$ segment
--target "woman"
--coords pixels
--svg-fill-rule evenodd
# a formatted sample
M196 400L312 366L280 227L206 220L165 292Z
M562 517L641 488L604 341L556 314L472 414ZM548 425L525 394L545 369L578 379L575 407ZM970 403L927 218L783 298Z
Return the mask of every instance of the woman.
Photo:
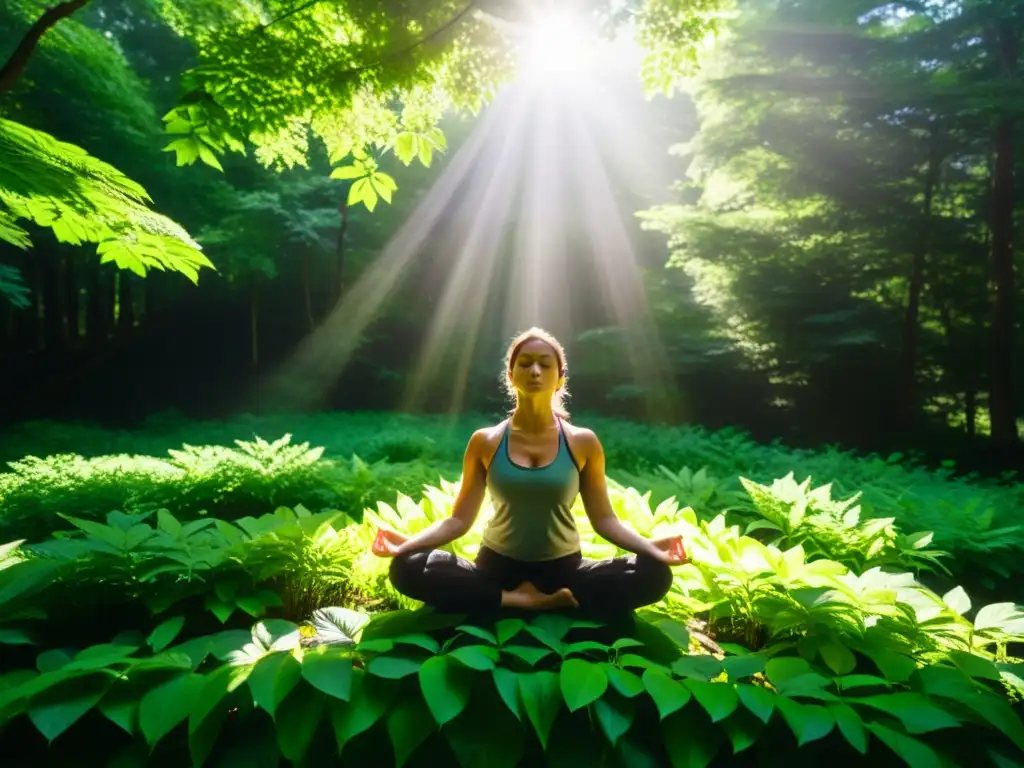
M507 352L504 376L506 389L517 403L508 420L473 433L465 452L461 486L451 515L410 538L381 529L372 549L376 555L395 558L390 567L390 581L399 592L442 610L493 614L503 607L532 610L579 608L593 615L621 615L663 598L673 581L670 566L687 562L679 537L649 541L623 526L615 515L607 495L604 451L594 432L568 424L561 400L565 394L566 364L563 347L545 331L533 327L513 340ZM583 559L571 508L579 493L596 534L634 555L597 561ZM482 545L474 564L439 549L470 531L488 490L496 513L485 528Z

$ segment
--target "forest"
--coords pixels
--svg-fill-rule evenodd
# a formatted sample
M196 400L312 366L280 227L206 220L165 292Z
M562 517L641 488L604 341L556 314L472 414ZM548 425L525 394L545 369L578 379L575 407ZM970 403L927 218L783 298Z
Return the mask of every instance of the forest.
M1024 767L1024 343L1019 275L1024 259L1024 3L1014 0L328 0L4 0L0 5L0 603L0 748L10 766L556 765L710 767L806 764ZM601 436L613 513L641 537L681 536L687 554L664 599L639 611L629 632L566 612L508 614L494 621L435 611L397 591L370 546L381 527L411 536L454 514L469 435L508 416L502 355L511 337L538 325L566 347L570 419ZM587 559L626 554L596 531L580 498L570 508ZM481 549L490 498L475 525L445 549L471 561Z

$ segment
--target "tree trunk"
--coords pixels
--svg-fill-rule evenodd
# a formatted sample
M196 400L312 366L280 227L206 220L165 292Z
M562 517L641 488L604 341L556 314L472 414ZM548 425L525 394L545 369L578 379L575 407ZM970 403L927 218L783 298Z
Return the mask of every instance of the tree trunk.
M61 349L63 338L63 327L60 296L60 254L53 250L47 250L40 254L43 276L43 322L44 336L43 345L46 350L51 351Z
M135 316L133 278L128 272L122 270L118 274L118 330L123 333L130 331L135 323Z
M994 290L992 310L991 384L989 402L992 441L999 447L1012 447L1018 440L1014 391L1014 358L1015 354L1014 303L1015 288L1013 235L1014 193L1014 119L1002 116L995 129L995 155L992 208L992 257ZM999 43L1003 74L1010 78L1015 74L1019 45L1016 29L1007 24L1000 31Z
M80 322L79 286L77 281L76 254L65 254L63 263L64 271L64 294L67 336L71 347L77 348L81 337Z
M308 247L303 247L302 260L303 290L305 308L309 332L314 330L316 325L312 305L310 286L310 256Z
M91 0L69 0L46 10L27 31L12 54L0 70L0 93L10 90L20 77L43 35L53 26L61 20L68 17L86 5Z
M110 284L111 280L110 269L96 260L89 266L88 305L86 324L87 337L91 346L100 347L105 344L112 326L113 314Z
M259 361L258 348L258 294L257 277L252 277L250 285L250 324L251 346L251 357L250 362L253 367L257 366Z
M337 241L336 282L336 301L339 302L344 294L345 282L344 258L345 256L345 237L347 228L349 212L349 207L347 203L347 189L339 207L341 215L341 224Z
M904 321L902 359L903 417L908 428L912 426L916 409L916 377L920 324L919 319L921 296L923 291L928 257L930 253L931 219L934 195L941 159L939 149L939 139L938 128L933 124L930 139L929 157L924 180L924 197L921 223L913 252L907 304Z

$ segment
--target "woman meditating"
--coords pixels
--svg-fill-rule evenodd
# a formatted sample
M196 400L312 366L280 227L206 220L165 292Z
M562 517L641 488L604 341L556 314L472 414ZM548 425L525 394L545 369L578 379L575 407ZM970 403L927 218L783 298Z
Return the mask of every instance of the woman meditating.
M673 581L670 566L687 562L679 537L651 541L626 528L615 515L607 494L603 446L592 431L570 425L562 405L566 379L566 362L563 347L548 333L534 327L517 337L507 350L505 370L506 388L516 403L510 418L493 427L475 431L465 451L461 486L451 515L410 538L381 529L372 549L376 555L395 558L390 567L390 581L400 593L444 611L493 614L503 607L533 610L578 608L592 615L621 615L662 599ZM579 494L595 533L632 555L597 561L583 559L571 508ZM495 512L486 527L481 548L473 564L439 548L468 533L477 516L487 490Z

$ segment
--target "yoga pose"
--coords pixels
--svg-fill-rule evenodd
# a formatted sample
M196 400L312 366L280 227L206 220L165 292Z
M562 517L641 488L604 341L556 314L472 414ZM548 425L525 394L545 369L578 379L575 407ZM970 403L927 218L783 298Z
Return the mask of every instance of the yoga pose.
M391 530L380 530L372 550L378 556L395 558L390 567L390 581L399 592L445 611L494 614L502 607L537 610L578 608L591 615L621 615L657 601L667 593L672 581L670 566L687 562L679 536L651 541L626 528L616 516L608 498L603 447L592 431L568 424L562 401L565 393L566 365L564 350L554 337L535 327L515 338L507 352L504 376L508 393L516 400L510 418L495 426L474 432L465 451L461 485L451 516L408 538ZM583 559L571 508L579 494L595 533L632 555L597 561ZM464 535L472 527L487 491L495 508L474 563L439 548Z

